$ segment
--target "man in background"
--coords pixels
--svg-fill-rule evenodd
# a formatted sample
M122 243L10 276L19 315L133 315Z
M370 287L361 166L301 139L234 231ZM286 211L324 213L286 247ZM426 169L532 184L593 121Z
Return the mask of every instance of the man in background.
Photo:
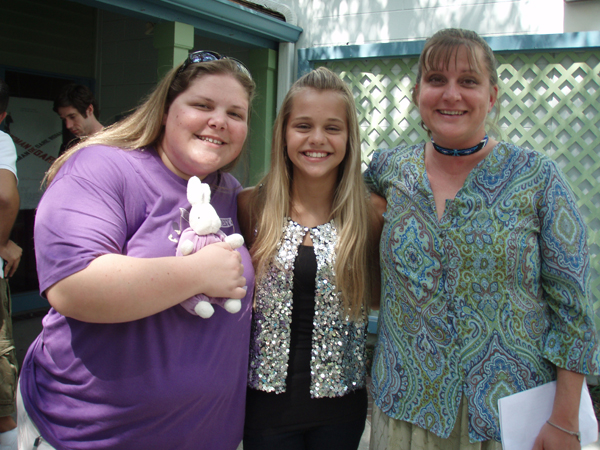
M22 249L9 238L19 210L19 196L17 188L16 153L16 148L10 136L0 130L0 304L0 450L17 450L17 436L16 423L13 417L15 410L15 399L17 376L17 366L16 353L12 334L11 303L8 280L15 272L21 259ZM0 78L0 124L6 118L9 95L8 85Z
M54 102L53 109L64 122L66 127L77 139L72 139L66 146L61 147L60 154L67 149L74 145L82 138L93 134L101 130L103 126L99 121L99 107L90 89L85 86L76 84L69 84L64 87Z

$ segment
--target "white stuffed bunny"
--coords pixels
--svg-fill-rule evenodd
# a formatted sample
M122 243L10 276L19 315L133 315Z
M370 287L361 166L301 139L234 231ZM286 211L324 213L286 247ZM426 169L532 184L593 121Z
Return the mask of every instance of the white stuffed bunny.
M187 189L188 200L191 204L189 219L190 227L185 229L181 234L176 252L176 256L186 256L196 252L207 245L218 242L228 242L233 249L241 247L244 242L242 235L238 234L226 235L221 230L221 221L210 202L211 193L209 184L202 183L198 177L194 176L189 179ZM237 299L211 298L202 293L183 301L180 305L192 314L205 318L211 317L214 312L213 303L221 306L227 311L233 314L238 312L241 308L241 301Z

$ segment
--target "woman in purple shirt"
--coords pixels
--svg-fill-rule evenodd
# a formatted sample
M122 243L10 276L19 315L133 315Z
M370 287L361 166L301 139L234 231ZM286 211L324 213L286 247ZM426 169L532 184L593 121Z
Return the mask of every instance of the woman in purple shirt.
M237 160L245 143L254 84L248 71L239 62L212 52L193 52L181 66L171 71L136 112L119 123L88 138L58 159L47 174L48 188L40 202L35 225L36 254L41 291L53 307L43 321L44 330L30 348L24 362L20 381L19 416L20 448L82 449L235 449L242 437L252 293L255 274L246 248L234 251L225 243L211 245L188 257L174 257L180 231L188 226L185 213L191 208L186 196L187 181L193 174L212 186L212 204L222 220L222 229L227 235L239 231L235 200L241 185L226 172ZM177 304L200 292L213 297L242 298L242 310L233 315L218 307L210 320L191 315Z

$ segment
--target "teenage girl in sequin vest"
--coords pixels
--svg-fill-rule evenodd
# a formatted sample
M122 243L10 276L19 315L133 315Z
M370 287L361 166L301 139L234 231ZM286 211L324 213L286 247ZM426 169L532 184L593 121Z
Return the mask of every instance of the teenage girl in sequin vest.
M359 128L352 93L338 76L326 68L319 68L300 78L288 92L274 126L270 171L258 186L242 192L238 198L240 222L257 272L257 280L251 344L244 450L293 449L354 450L358 447L365 424L367 405L365 355L366 333L366 309L370 298L379 285L377 250L382 218L377 212L385 209L385 202L380 197L370 198L362 179Z

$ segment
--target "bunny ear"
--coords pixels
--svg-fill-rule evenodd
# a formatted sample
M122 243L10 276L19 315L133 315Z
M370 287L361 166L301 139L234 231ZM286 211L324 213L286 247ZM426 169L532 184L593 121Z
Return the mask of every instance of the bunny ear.
M198 177L194 176L188 180L187 191L187 197L189 202L193 205L199 203L201 203L202 199L201 181Z
M201 188L201 194L202 198L201 199L202 203L207 204L211 203L210 202L211 196L211 190L209 185L205 183L201 183L200 190Z
M189 179L187 187L187 194L188 200L191 205L200 204L205 204L210 202L211 193L209 184L203 183L198 177L194 176Z

